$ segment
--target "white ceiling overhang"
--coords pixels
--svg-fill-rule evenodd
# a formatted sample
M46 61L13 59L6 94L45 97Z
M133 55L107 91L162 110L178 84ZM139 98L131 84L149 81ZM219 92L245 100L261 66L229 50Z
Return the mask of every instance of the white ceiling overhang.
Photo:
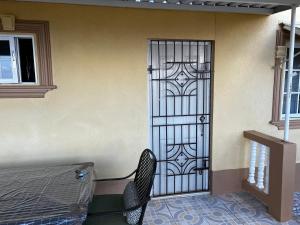
M200 11L219 12L238 13L259 14L268 15L289 9L294 5L299 6L300 4L300 0L221 0L223 1L213 0L208 1L200 0L16 0L20 1L43 2L54 3L79 4L84 5L91 5L106 6L119 7L142 8L159 9L182 10Z

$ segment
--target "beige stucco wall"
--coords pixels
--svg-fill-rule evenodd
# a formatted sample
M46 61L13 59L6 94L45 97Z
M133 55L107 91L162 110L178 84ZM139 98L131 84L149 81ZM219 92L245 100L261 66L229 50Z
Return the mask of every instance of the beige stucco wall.
M242 130L254 129L281 137L282 133L268 123L271 117L275 32L276 26L283 15L269 17L250 15L144 10L101 7L0 2L0 13L11 13L16 15L17 19L48 20L50 25L54 81L59 88L48 93L44 99L0 99L0 166L19 164L94 161L99 176L109 176L122 175L134 168L140 152L148 145L147 86L147 39L152 38L204 39L215 40L216 46L215 59L213 149L212 158L214 170L245 167L244 141L242 137ZM291 131L291 140L300 142L300 131Z
M247 164L249 145L242 136L242 130L255 130L263 132L267 134L283 138L283 131L278 131L277 127L267 123L271 120L272 110L272 101L274 77L274 49L276 37L275 36L278 24L282 22L290 23L290 10L282 13L263 18L232 15L217 15L216 34L216 69L214 91L214 113L213 150L212 154L213 166L213 170L218 170L236 168L243 168ZM300 147L300 130L292 130L290 133L290 140L296 143ZM297 162L300 162L300 150L298 146ZM300 16L298 12L297 23L300 23Z

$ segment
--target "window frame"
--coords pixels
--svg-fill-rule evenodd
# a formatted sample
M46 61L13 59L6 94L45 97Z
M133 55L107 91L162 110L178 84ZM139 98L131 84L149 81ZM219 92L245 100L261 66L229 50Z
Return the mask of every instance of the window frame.
M10 42L10 46L11 54L14 59L13 61L15 61L13 71L13 78L11 82L10 82L6 80L1 80L1 77L0 80L0 85L35 85L39 84L39 80L38 77L39 77L37 64L36 43L35 37L36 36L27 34L28 35L20 34L4 34L0 33L0 40L7 40ZM19 40L19 38L27 38L31 39L32 43L33 56L34 64L35 78L35 82L22 82L21 74L20 53L19 46L19 42L15 40Z
M283 130L284 128L284 120L282 112L283 103L284 85L284 80L286 65L282 66L282 59L278 58L275 58L274 75L273 98L272 113L272 117L270 123L271 124L276 126L279 130ZM276 35L276 49L278 45L279 46L287 46L288 48L288 44L290 40L290 32L283 29L283 25L281 24L278 29ZM290 123L290 128L293 129L300 129L300 117L298 118L291 118ZM297 48L300 41L300 37L298 36L297 35L296 39L297 45L296 43Z
M16 34L18 35L14 35L14 37L21 38L30 38L32 39L33 55L34 64L35 78L35 82L20 82L17 84L22 85L38 85L39 83L39 75L37 59L37 52L36 39L34 35L27 35L21 34L23 35ZM21 73L21 66L20 55L19 42L17 42L18 53L17 58L19 62L18 61L18 65L20 73ZM19 78L20 77L23 75L19 74Z
M30 83L0 84L0 98L43 98L48 91L58 88L53 84L51 53L49 26L49 23L46 21L36 21L20 20L16 20L15 27L15 31L9 31L3 30L0 25L0 35L11 35L23 37L29 36L33 38L33 46L36 81L35 83Z

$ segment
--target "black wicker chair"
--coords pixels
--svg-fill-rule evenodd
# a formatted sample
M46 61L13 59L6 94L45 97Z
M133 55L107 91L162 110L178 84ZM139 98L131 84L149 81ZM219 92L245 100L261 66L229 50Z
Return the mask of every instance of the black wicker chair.
M138 224L140 225L142 224L147 205L150 199L150 194L153 183L157 163L156 158L152 151L147 149L142 152L139 162L138 168L126 177L119 178L105 179L98 179L94 181L113 181L126 179L131 177L135 174L134 182L135 184L140 204L128 209L124 209L123 198L123 194L105 195L99 195L94 196L93 200L90 204L87 219L83 225L127 225L126 219L123 215L127 212L140 208L142 208L142 212Z

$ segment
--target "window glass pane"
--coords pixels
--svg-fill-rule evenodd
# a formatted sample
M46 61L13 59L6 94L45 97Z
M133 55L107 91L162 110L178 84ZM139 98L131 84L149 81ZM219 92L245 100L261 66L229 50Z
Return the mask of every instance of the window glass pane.
M294 58L294 69L300 69L300 55L299 55L295 57ZM300 48L295 48L295 53L293 54L297 55L295 54L300 53ZM286 59L288 60L289 58L289 50L288 48L287 53ZM286 67L288 70L288 63L286 63Z
M286 100L286 94L284 94L283 99L282 112L282 114L285 114Z
M33 43L31 38L18 38L19 50L20 63L21 77L22 82L36 82L35 70L34 59L33 47Z
M290 113L293 114L297 113L298 109L297 108L298 98L298 94L292 94L291 98L291 102Z
M9 40L0 40L0 52L2 56L10 56L10 49Z
M294 60L294 68L296 69L300 69L300 55L299 55L295 57ZM300 49L298 48L295 49L295 54L299 53L300 51Z
M298 92L299 90L299 72L298 75L293 76L292 79L292 92ZM287 92L287 82L288 72L286 72L285 75L284 92Z
M293 114L294 114L298 113L299 109L297 108L297 104L299 100L299 95L297 94L292 94L291 99L290 113ZM285 93L283 99L282 114L285 114L286 100L286 95Z
M11 56L10 49L10 45L9 40L0 40L0 79L12 79L13 76Z
M298 112L297 112L299 115L300 111L300 95L298 95Z
M287 82L288 84L287 80L288 76L288 72L286 70L284 80L284 92L287 92Z
M292 81L292 92L298 92L299 86L299 75L295 75L297 76L293 76Z

